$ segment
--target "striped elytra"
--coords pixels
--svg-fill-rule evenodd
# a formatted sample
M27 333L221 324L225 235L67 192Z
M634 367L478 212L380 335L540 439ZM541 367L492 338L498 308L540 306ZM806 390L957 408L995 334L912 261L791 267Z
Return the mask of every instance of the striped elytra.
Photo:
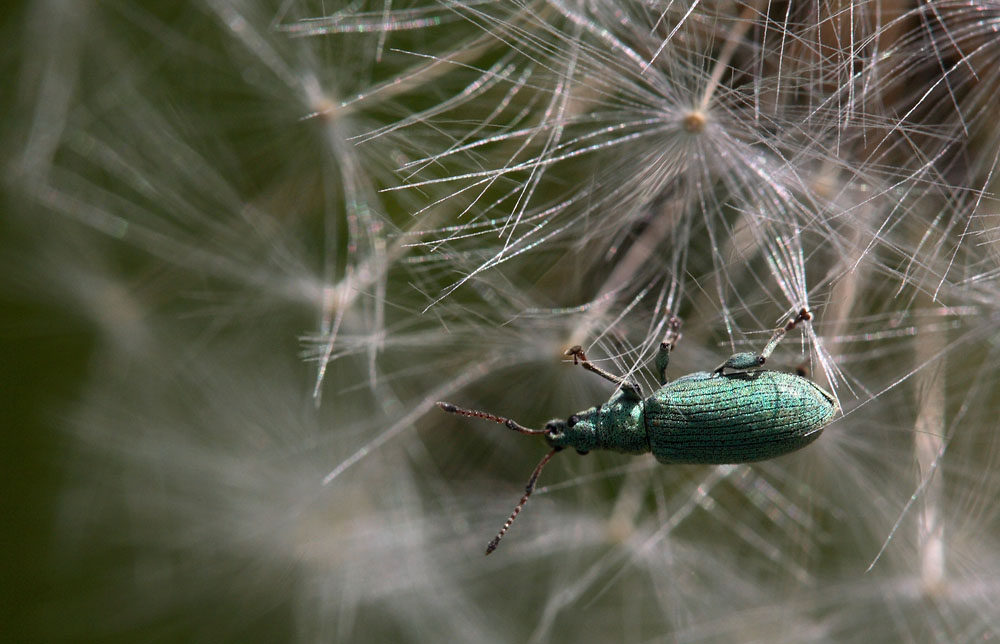
M816 439L835 414L837 407L834 397L807 379L788 373L773 370L721 375L703 372L693 373L666 384L643 401L643 413L650 449L659 462L666 463L708 464L739 463L765 460L800 449Z

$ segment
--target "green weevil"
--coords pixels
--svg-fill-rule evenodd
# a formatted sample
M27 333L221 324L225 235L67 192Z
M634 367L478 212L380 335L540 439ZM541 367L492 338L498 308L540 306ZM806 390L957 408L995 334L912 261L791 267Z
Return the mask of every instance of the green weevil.
M811 320L811 313L805 309L776 332L761 353L745 352L735 354L711 372L695 372L668 383L665 375L670 353L680 336L680 320L672 316L655 361L661 387L645 399L638 382L603 370L589 361L579 345L565 352L577 364L620 386L607 403L575 413L566 420L556 419L547 423L544 429L529 429L512 420L487 412L461 408L446 402L436 403L446 412L490 420L520 433L542 435L551 449L539 463L528 480L525 493L502 528L487 547L486 554L493 552L531 495L542 469L557 452L569 447L584 455L595 448L636 455L651 452L659 462L669 464L732 464L766 460L800 449L816 440L839 409L835 397L805 377L788 373L760 369L781 338L801 321Z

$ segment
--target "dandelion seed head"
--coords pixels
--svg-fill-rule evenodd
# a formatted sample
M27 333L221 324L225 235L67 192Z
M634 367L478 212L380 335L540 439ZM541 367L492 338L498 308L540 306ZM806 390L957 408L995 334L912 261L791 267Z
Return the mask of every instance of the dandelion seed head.
M613 2L282 2L210 0L183 8L106 4L67 14L62 2L35 2L11 48L22 59L7 132L17 162L4 167L10 205L0 244L4 283L4 335L11 338L14 399L35 399L50 435L15 415L11 435L37 452L11 464L35 515L56 517L25 540L56 545L20 558L40 600L25 613L25 641L133 638L288 641L979 641L996 639L997 556L997 304L996 2L824 6ZM560 454L497 552L484 560L481 548L503 523L544 449L543 441L440 412L440 399L497 412L531 428L608 400L615 386L573 365L565 349L580 344L594 363L655 390L654 356L675 314L685 321L667 377L708 369L735 351L756 350L804 306L813 314L768 357L768 368L804 372L837 396L842 413L809 449L754 465L672 466L613 453ZM62 316L5 317L38 304ZM59 471L58 481L40 480L40 461ZM66 365L44 360L65 345Z

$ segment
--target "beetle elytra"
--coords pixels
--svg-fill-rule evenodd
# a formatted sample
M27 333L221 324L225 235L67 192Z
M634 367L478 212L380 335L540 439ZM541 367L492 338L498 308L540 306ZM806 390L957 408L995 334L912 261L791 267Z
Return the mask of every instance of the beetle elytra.
M680 320L672 317L655 361L661 387L645 399L637 381L609 373L589 361L579 345L565 352L577 364L620 386L608 402L573 414L566 420L556 419L547 423L544 429L529 429L512 420L487 412L461 408L446 402L436 403L446 412L494 421L521 433L541 435L551 449L532 472L522 498L498 534L487 546L486 555L494 550L531 495L541 471L555 453L569 447L584 455L595 448L636 455L650 451L659 462L670 464L726 464L762 461L794 451L814 441L838 411L836 398L809 380L794 374L760 369L781 338L798 323L812 318L810 312L803 308L798 315L776 331L761 353L736 353L712 372L696 372L667 383L665 375L670 352L679 338Z

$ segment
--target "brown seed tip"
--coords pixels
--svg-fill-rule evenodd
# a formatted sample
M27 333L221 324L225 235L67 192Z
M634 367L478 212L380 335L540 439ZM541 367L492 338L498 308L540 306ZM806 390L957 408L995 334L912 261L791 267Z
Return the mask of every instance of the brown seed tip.
M708 119L705 113L698 111L693 111L686 114L682 119L683 126L685 130L691 133L699 133L703 131L708 123Z

